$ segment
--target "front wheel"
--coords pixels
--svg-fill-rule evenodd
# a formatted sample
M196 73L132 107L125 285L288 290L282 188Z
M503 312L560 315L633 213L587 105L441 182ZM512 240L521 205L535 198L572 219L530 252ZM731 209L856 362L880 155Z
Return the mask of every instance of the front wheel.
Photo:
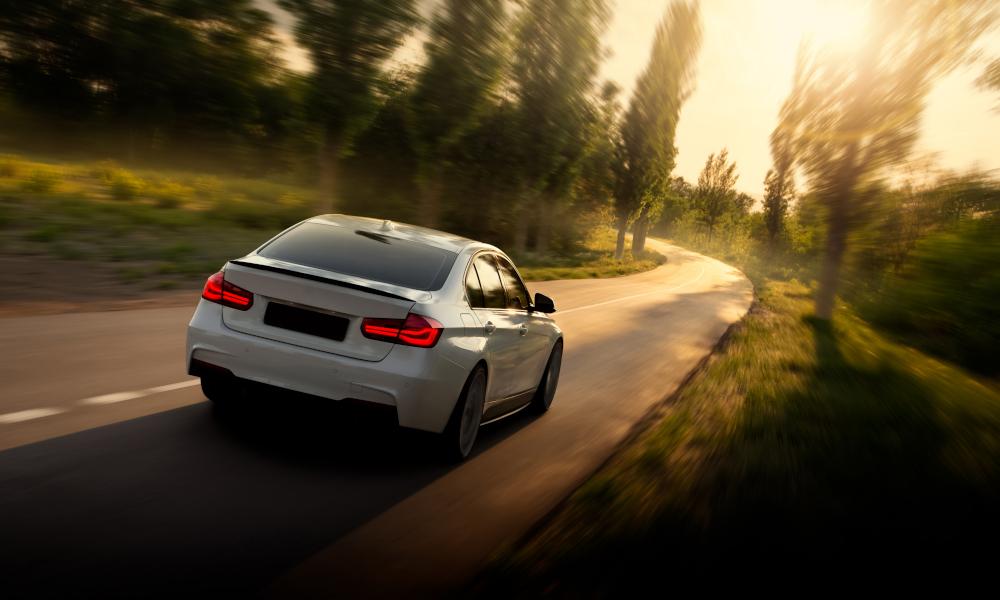
M469 456L476 440L481 422L484 408L487 376L485 368L481 365L476 367L467 380L443 435L443 440L446 454L451 460L461 461Z
M540 383L532 400L531 406L533 411L538 414L546 412L550 407L558 385L563 349L563 344L562 339L558 339L554 345Z

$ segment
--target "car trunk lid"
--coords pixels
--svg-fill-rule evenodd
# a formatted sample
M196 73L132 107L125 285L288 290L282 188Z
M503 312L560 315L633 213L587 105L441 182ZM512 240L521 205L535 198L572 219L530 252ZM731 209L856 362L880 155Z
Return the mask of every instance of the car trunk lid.
M223 307L223 321L226 326L236 331L309 349L369 361L382 360L392 348L392 344L363 337L360 323L364 317L405 318L416 301L430 294L293 264L252 255L227 264L224 279L255 294L253 306L244 311Z

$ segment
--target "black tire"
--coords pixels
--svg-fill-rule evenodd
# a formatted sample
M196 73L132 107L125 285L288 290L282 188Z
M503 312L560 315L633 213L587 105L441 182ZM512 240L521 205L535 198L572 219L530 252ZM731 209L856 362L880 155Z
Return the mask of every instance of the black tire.
M455 462L460 462L469 456L474 445L482 419L485 400L487 373L484 365L478 365L472 372L465 383L442 437L443 448L446 458Z
M537 414L542 414L548 411L557 389L559 377L561 369L561 363L563 351L563 342L561 338L554 345L541 380L533 398L531 404L531 410Z
M216 406L222 408L227 408L231 407L239 396L241 391L241 387L238 381L233 377L210 375L201 376L201 388L204 395L207 398Z

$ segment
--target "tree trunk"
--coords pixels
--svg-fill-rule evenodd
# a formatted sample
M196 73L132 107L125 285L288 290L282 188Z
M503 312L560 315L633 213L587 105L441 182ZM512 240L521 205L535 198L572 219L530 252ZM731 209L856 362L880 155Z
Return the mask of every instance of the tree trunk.
M538 213L536 223L536 228L535 251L540 255L545 255L548 250L549 241L551 233L551 208L546 200L548 198L543 198L539 205Z
M129 125L127 148L127 161L134 165L136 160L136 137L135 124Z
M846 204L841 197L832 205L826 243L815 302L815 313L818 318L828 320L832 317L839 280L841 265L846 246L847 225L846 212Z
M648 216L644 210L640 216L636 221L633 230L633 235L631 252L634 258L638 258L644 250L649 224L649 220Z
M336 203L337 187L339 183L339 177L340 145L334 141L329 141L321 147L319 158L319 196L317 204L317 208L320 213L331 213Z
M513 242L512 244L513 252L518 259L523 256L527 246L528 221L519 208L515 208L514 213L515 218Z
M858 177L859 169L857 165L858 143L849 144L839 171L836 185L830 198L829 207L827 237L815 301L815 316L820 319L831 320L834 309L842 262L845 252L852 205L851 203Z
M421 197L420 208L420 212L416 220L418 224L431 228L436 228L440 226L441 212L441 199L443 188L443 180L440 174L436 171L428 174L426 178L422 178L419 186L419 190Z
M622 260L624 255L625 240L627 229L627 218L620 217L618 220L617 229L617 239L615 252L614 256L615 260Z

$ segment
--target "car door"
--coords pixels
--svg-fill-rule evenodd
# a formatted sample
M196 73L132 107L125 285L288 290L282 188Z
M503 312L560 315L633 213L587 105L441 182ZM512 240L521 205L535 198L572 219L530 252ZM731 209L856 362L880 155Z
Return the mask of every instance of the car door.
M522 336L519 328L520 324L512 318L511 312L507 308L507 298L494 257L491 253L481 253L474 258L470 269L475 271L480 284L483 306L471 308L482 325L486 338L486 352L489 368L490 392L487 401L487 414L492 405L498 405L504 400L518 392L518 383L515 379L521 357L521 346Z
M496 256L500 276L507 296L508 311L521 338L519 349L519 367L515 375L517 391L532 391L539 385L548 355L550 337L547 319L528 310L531 304L528 290L511 262L502 256Z

